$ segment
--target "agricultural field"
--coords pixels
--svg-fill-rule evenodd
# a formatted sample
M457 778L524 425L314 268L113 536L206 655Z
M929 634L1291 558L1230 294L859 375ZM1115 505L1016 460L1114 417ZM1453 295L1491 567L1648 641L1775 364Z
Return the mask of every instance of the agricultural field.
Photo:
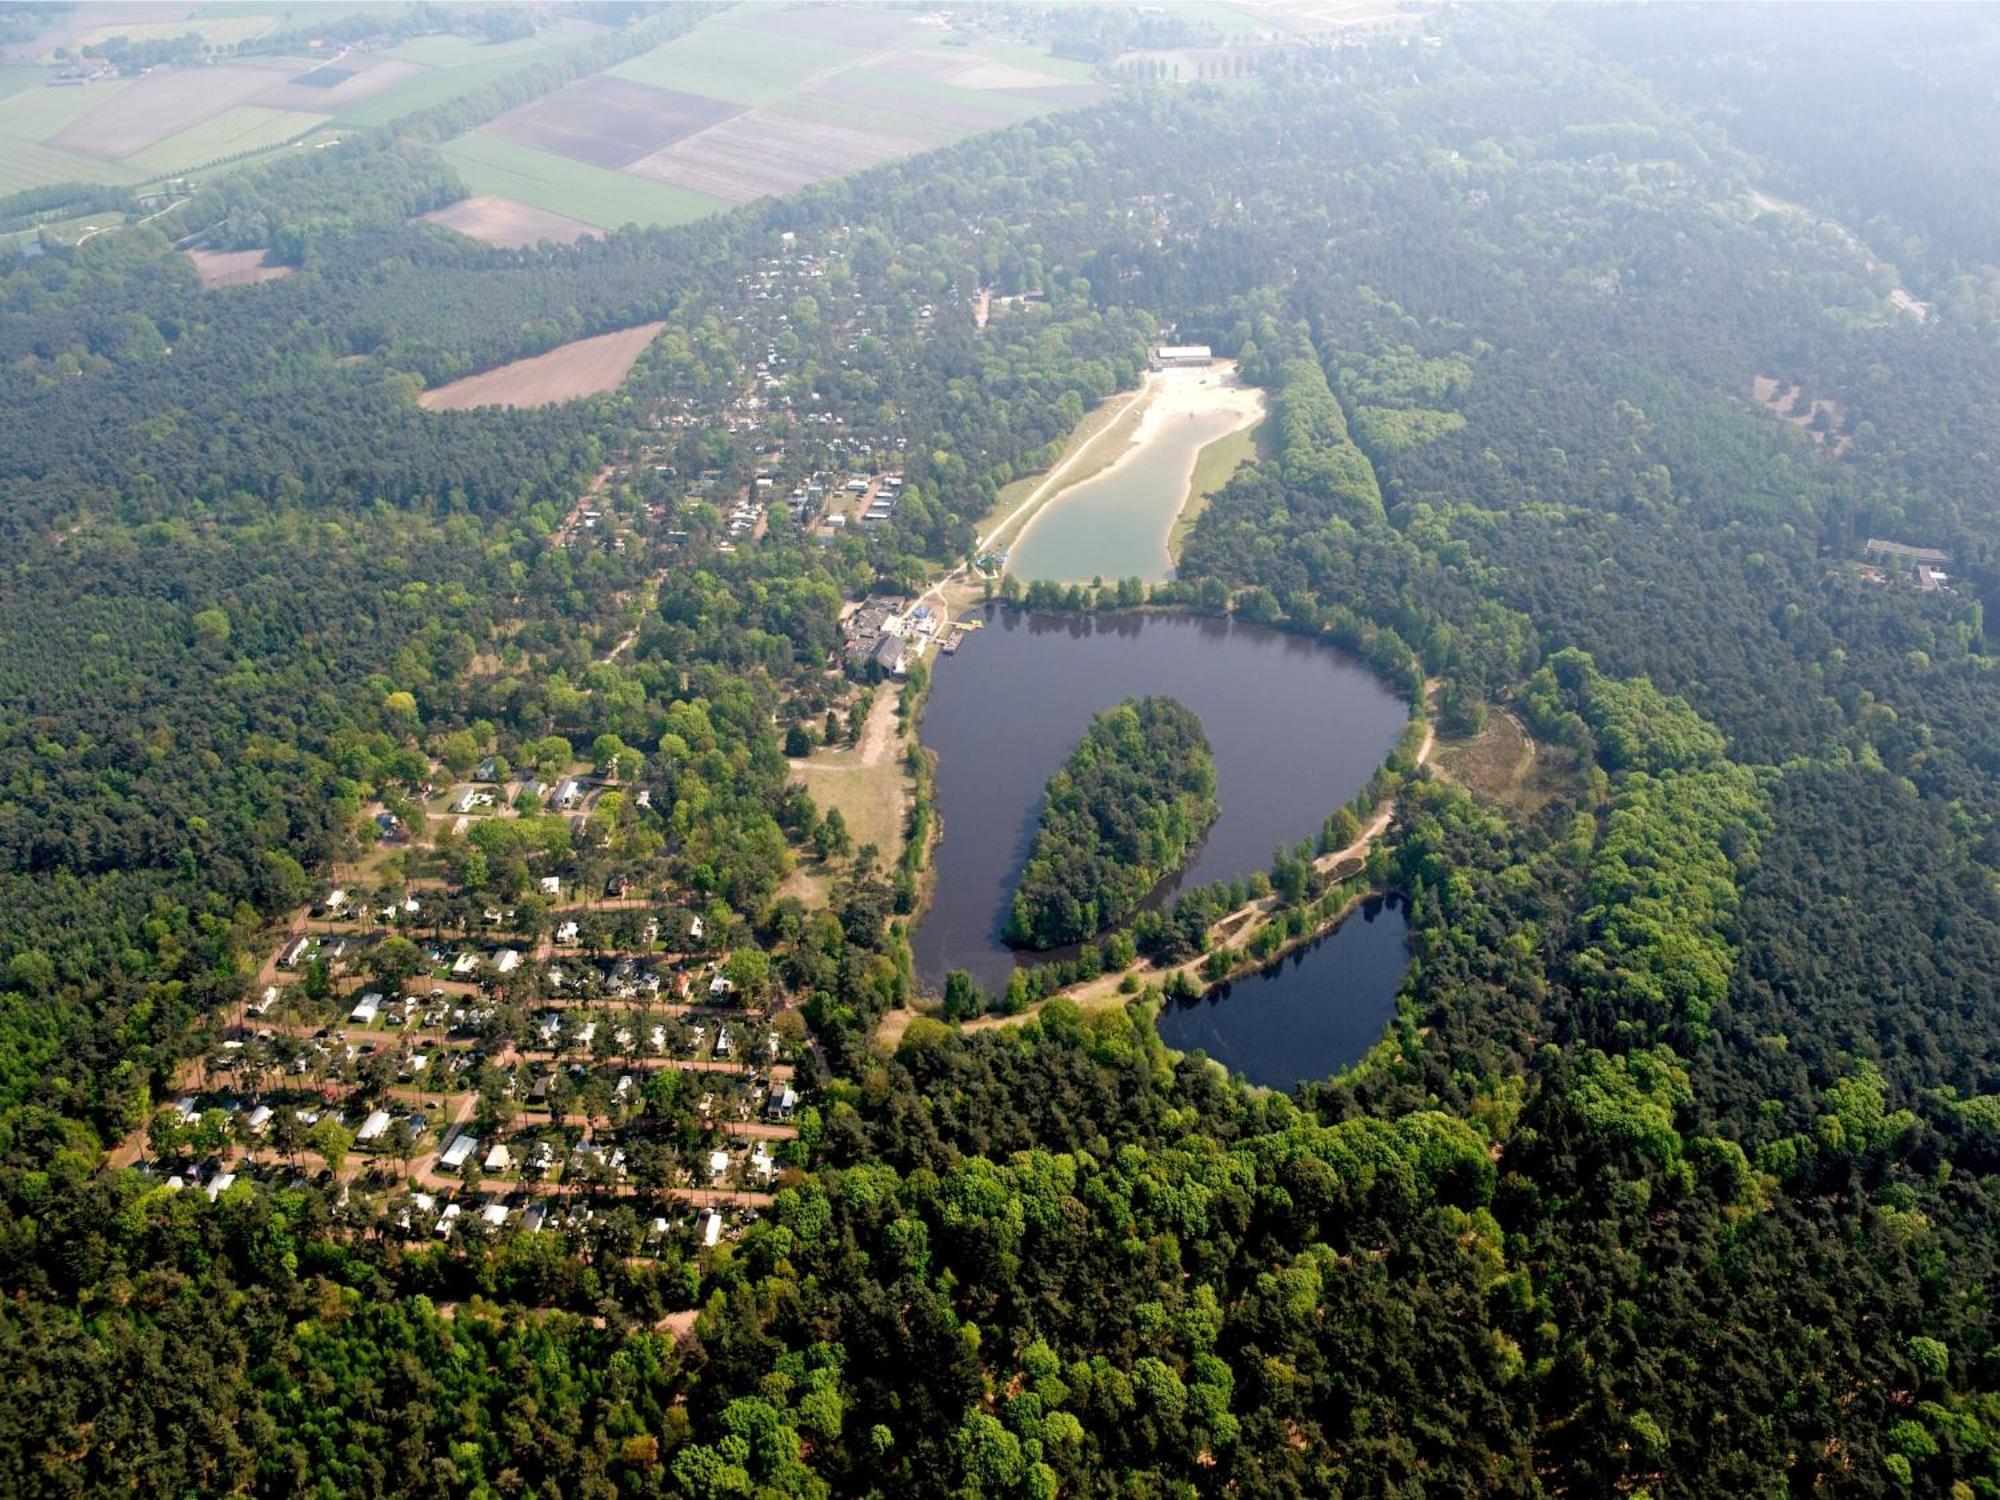
M494 121L490 134L599 167L619 168L739 112L739 106L684 92L662 89L603 74L583 79Z
M676 218L781 193L1099 98L1090 69L1014 39L959 31L946 21L888 9L763 6L740 7L592 78L518 109L450 143L453 159L475 164L474 189L603 226L633 220L664 223L648 191L664 187L689 195L677 205ZM537 153L527 158L496 149L502 142Z
M444 152L473 193L503 197L525 206L575 219L598 228L619 228L625 224L668 225L695 220L726 206L723 200L662 182L591 166L479 132L471 132L445 145Z
M568 343L548 352L456 381L423 393L419 403L428 411L460 411L482 406L529 407L548 405L615 389L665 324L656 322Z
M423 109L454 100L535 63L597 29L567 20L522 40L496 44L456 35L426 36L385 51L340 51L325 55L227 57L204 64L157 68L141 76L80 84L56 82L57 68L27 61L0 62L0 193L62 181L136 184L280 145L324 123L381 126ZM121 36L179 35L192 28L224 46L266 31L290 14L282 10L193 15L185 22L159 21L161 15L188 14L192 8L152 6L149 21L100 20L94 30ZM12 57L43 57L56 46L80 46L77 28L54 27L32 43L16 44ZM121 7L93 6L93 15L117 15ZM670 137L639 144L648 151Z
M904 10L767 5L736 7L649 51L502 114L443 145L475 200L436 220L497 247L564 241L630 224L671 226L1098 98L1089 65L1050 56L1044 47ZM0 193L65 181L136 186L205 169L225 170L346 125L376 128L467 95L603 34L602 26L562 18L523 38L496 43L457 33L422 36L390 46L236 57L85 84L54 84L53 50L116 37L178 36L193 28L219 49L233 47L293 21L286 6L91 6L89 24L54 19L34 40L13 46L0 64Z

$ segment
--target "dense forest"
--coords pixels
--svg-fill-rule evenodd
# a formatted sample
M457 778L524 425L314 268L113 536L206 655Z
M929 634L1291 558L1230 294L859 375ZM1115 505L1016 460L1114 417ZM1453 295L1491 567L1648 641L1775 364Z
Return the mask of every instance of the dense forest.
M1353 46L1250 49L1243 76L1144 88L688 227L498 252L409 218L460 191L424 123L204 187L169 227L277 252L291 276L206 292L161 221L0 268L0 1371L8 1382L0 1490L35 1495L2000 1495L2000 671L1983 620L2000 561L1990 462L2000 443L1989 30L1975 12L1571 7L1440 12ZM1280 1097L1160 1044L1151 984L1089 1010L1060 996L1009 1025L879 1024L920 1002L907 938L928 830L920 754L903 854L861 846L796 783L785 750L858 741L872 704L920 717L924 670L864 701L836 669L844 604L919 589L960 563L1006 485L1039 469L1167 328L1235 360L1272 406L1260 456L1213 496L1149 607L1231 612L1349 652L1418 701L1430 682L1447 742L1525 737L1536 793L1395 753L1368 792L1395 817L1352 879L1408 900L1411 960L1388 1031L1358 1066ZM631 1181L529 1227L410 1232L412 1194L337 1167L353 1142L286 1113L271 1169L185 1191L163 1162L251 1152L225 1112L162 1108L265 1043L235 1019L337 860L381 871L382 901L420 901L428 931L370 949L371 980L407 980L435 935L498 925L549 941L544 876L610 893L562 968L649 918L715 955L711 993L784 1012L800 1105L757 1216L717 1243L658 1246L671 1152L704 1136L702 1091L668 1075L619 1094L620 1041L606 1029L553 1108L616 1123ZM1055 783L1023 888L1027 939L1080 938L1125 914L1200 834L1209 796L1200 725L1151 699L1103 715ZM422 411L426 384L653 319L666 326L619 392L537 410ZM1234 893L1195 892L1132 923L1141 964L1192 964L1233 897L1308 921L1312 862L1359 833L1351 806ZM823 466L903 479L893 522L823 539L783 523L732 539L728 496L805 483ZM392 845L430 793L485 763L536 782L516 812L419 853ZM494 1121L519 1108L494 1060L532 1039L550 963L495 980L469 1111ZM1200 29L1062 10L1070 55L1203 42ZM570 821L540 796L578 764L609 790ZM1117 589L1028 594L1042 606L1133 608ZM586 499L620 545L567 546ZM1949 556L1920 574L1869 542Z
M1170 697L1146 696L1098 714L1046 787L1034 838L1012 899L1007 938L1020 945L1044 949L1085 941L1126 919L1163 879L1182 868L1217 815L1214 761L1199 718Z

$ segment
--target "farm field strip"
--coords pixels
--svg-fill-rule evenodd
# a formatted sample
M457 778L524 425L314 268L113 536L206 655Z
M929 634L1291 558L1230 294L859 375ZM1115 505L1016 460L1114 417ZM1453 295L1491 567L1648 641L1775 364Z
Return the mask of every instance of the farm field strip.
M329 64L319 69L308 68L255 96L250 102L268 106L314 112L338 113L382 96L433 72L416 63L386 57L361 59L350 76L330 83L308 83L301 81L313 72L339 71L343 65Z
M499 117L482 127L487 133L599 167L617 168L740 112L741 106L681 91L665 89L599 73Z
M385 56L434 68L453 68L484 63L500 58L531 56L547 49L539 38L526 38L505 42L483 42L459 35L437 35L417 38L389 49Z
M34 142L0 136L0 192L10 192L51 183L79 181L96 184L120 184L138 181L142 174L115 162L66 152Z
M465 65L445 67L425 66L410 60L419 69L385 92L342 109L342 118L353 124L372 127L386 125L404 116L453 101L543 60L540 51L520 52L500 52Z
M611 75L662 88L674 89L747 105L764 104L787 96L827 69L857 62L868 54L857 49L759 33L717 22L706 24L608 70Z
M51 145L121 159L134 158L148 148L187 132L289 79L291 67L262 65L164 69L148 74L74 120L48 141Z
M788 191L927 148L927 142L827 123L803 122L771 111L757 110L744 113L632 164L628 171L738 203Z
M222 157L272 147L328 122L329 116L238 104L206 121L129 157L130 164L151 175L161 175L199 166Z
M474 193L505 197L602 228L618 228L628 222L668 225L691 221L728 206L720 197L627 173L594 167L476 131L449 141L442 149Z
M49 85L27 90L0 101L0 139L45 142L59 134L81 117L111 100L131 86L127 81L116 81L65 86Z

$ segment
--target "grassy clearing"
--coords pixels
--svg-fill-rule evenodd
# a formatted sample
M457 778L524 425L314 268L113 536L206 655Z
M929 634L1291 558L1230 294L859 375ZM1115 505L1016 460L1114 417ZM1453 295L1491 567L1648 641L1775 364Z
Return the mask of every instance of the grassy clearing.
M881 766L863 767L852 750L821 753L794 771L795 779L804 786L822 813L839 808L856 849L872 842L881 852L884 864L893 868L904 846L907 791L906 780L900 760L892 759Z
M508 197L603 228L618 228L627 223L669 225L687 222L730 207L720 199L618 171L593 167L474 131L448 142L442 149L473 192Z
M1432 762L1440 773L1470 790L1474 795L1523 819L1530 817L1562 790L1566 777L1524 733L1515 719L1497 709L1489 709L1484 726L1470 738L1452 740L1438 739Z
M1226 485L1244 463L1267 457L1267 419L1227 435L1204 447L1197 456L1190 483L1188 500L1177 517L1169 539L1169 554L1177 560L1186 539L1212 496Z
M793 92L811 75L860 56L854 49L733 27L718 21L704 25L610 69L610 74L637 82L750 105L773 102Z
M198 166L225 156L273 147L326 123L329 116L240 104L129 157L130 165L150 175L162 175Z

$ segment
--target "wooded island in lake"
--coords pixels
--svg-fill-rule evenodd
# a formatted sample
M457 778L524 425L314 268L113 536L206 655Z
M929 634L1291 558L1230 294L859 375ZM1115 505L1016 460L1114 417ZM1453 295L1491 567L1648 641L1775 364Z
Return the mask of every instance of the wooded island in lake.
M1029 948L1049 948L1087 940L1128 917L1161 880L1181 867L1217 815L1214 759L1199 719L1172 698L1147 695L1095 716L1081 741L1048 783L1035 838L1015 894L1008 930L1009 939Z

